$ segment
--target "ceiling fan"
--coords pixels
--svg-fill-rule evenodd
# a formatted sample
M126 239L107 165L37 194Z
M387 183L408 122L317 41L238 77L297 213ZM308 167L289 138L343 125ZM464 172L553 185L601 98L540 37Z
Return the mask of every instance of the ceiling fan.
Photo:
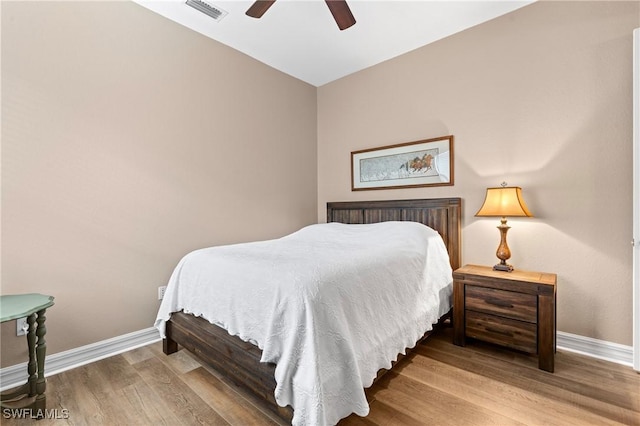
M325 1L331 12L340 30L343 30L350 27L356 23L356 21L348 5L345 0L325 0ZM246 15L255 18L260 18L273 4L277 0L256 0L246 12Z

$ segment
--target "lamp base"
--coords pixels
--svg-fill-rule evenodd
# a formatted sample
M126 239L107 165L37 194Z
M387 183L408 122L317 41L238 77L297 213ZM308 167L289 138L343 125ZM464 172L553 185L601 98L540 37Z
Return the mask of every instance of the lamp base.
M512 265L499 263L493 266L493 270L500 271L508 272L512 272L514 269Z

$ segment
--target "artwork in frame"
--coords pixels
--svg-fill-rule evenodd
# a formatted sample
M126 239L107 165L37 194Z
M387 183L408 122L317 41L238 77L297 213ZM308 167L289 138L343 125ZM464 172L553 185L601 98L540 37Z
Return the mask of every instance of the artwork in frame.
M351 152L351 165L352 191L416 187L453 185L454 180L453 159L453 135L369 149Z

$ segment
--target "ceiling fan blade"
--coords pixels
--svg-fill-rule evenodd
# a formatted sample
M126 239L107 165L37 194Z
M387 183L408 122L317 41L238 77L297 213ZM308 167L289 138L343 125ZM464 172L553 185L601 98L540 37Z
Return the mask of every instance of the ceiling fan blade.
M276 0L256 0L252 5L246 12L246 16L247 15L254 18L261 18L264 13L271 7Z
M325 0L340 30L343 30L350 27L356 23L356 21L348 5L345 0Z

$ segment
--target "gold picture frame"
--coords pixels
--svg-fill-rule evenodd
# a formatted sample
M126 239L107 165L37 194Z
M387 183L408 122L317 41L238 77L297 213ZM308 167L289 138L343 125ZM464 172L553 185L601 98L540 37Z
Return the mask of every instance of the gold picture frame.
M454 135L440 137L356 151L351 152L351 187L353 191L454 185L454 160L453 149Z

